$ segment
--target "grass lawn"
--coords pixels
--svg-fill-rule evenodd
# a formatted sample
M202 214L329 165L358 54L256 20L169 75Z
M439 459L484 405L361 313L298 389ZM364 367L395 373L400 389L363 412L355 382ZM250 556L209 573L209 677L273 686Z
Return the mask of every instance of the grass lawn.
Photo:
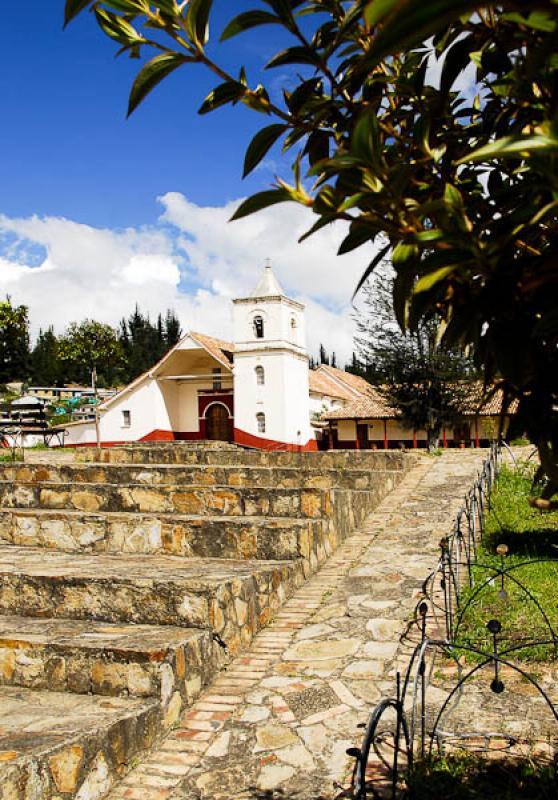
M554 631L558 636L558 512L541 512L528 506L528 497L534 493L531 485L534 465L523 463L515 469L503 466L492 496L492 507L487 516L485 536L477 557L479 564L472 569L476 587L493 575L489 565L500 567L502 559L496 553L496 546L506 544L510 552L505 558L506 568L530 562L513 570L510 574L525 586L542 607ZM552 638L539 608L525 591L506 577L503 589L498 576L474 598L465 612L457 639L491 650L491 638L486 629L486 623L494 617L502 623L500 638L511 645L527 640ZM513 658L530 661L547 661L558 656L552 646L538 646L517 653ZM473 594L468 588L463 595L464 601Z
M555 766L550 764L537 764L529 760L515 761L511 759L492 761L464 753L447 756L441 756L417 764L408 778L408 800L489 800L555 800L557 775Z

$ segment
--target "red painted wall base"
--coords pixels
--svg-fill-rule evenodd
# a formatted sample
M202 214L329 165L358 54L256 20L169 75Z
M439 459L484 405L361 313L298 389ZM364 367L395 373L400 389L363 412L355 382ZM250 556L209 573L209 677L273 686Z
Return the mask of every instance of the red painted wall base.
M310 440L305 444L300 446L254 436L239 429L234 428L234 442L238 444L265 450L297 451L318 451L318 446L316 440ZM203 439L202 432L176 432L165 430L155 429L138 440L142 442L196 441ZM111 447L133 443L128 441L102 441L102 447ZM69 448L78 447L96 447L96 442L78 443L65 446Z
M303 452L318 451L317 441L313 439L308 440L305 444L300 445L281 442L252 435L235 427L234 432L234 443L242 445L252 447L264 450L275 450L282 451Z

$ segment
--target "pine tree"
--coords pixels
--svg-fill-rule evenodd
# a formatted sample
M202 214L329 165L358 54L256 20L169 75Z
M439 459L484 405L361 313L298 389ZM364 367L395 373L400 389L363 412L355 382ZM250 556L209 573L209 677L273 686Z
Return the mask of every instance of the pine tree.
M25 381L28 376L30 354L29 339L28 307L23 305L17 306L12 305L11 299L8 295L5 300L0 303L0 383L5 383L11 381Z
M62 375L59 354L58 340L54 333L52 325L45 331L40 330L34 347L31 353L31 380L35 385L44 386L57 386L61 381Z

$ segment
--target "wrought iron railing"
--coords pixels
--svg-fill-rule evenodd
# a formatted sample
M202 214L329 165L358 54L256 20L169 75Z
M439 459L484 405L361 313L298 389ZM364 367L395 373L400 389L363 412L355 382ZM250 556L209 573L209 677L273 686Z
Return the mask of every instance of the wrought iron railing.
M503 543L496 548L499 564L486 563L478 554L485 532L486 512L491 508L491 494L501 466L502 450L493 445L476 481L466 497L449 535L440 542L440 556L436 567L424 582L414 618L404 637L412 647L405 675L397 674L395 695L384 699L376 706L367 723L361 747L347 750L355 759L353 778L353 797L359 800L378 797L395 799L400 795L403 776L411 771L416 760L427 758L449 746L484 752L511 750L518 742L518 737L497 731L461 730L455 732L444 728L446 717L467 684L479 678L485 669L489 676L486 686L488 696L500 696L506 687L502 672L515 673L530 685L548 712L548 718L558 737L558 707L534 675L518 664L518 658L528 647L548 648L549 655L558 656L558 635L542 605L518 574L524 568L550 559L529 559L520 563L506 563L508 548ZM508 640L499 620L490 618L486 624L488 648L467 640L463 633L465 614L487 586L499 587L498 596L505 603L510 585L519 588L539 612L548 634L542 639L528 635ZM434 669L441 659L450 660L454 665L452 685L442 701L429 699ZM382 775L382 792L377 787L377 775Z

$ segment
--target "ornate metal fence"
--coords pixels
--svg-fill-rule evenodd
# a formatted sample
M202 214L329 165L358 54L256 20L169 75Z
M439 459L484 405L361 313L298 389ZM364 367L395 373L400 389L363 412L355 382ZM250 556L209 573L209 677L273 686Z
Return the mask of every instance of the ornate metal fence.
M549 655L558 655L558 636L542 606L519 575L523 568L551 559L531 559L518 563L506 565L507 545L497 546L498 564L485 563L478 558L480 544L485 532L485 515L491 504L491 493L501 465L501 449L493 446L474 485L466 497L449 535L440 542L440 556L436 567L423 583L421 599L416 608L415 618L406 635L413 645L405 675L397 674L395 695L381 700L370 716L360 748L352 748L347 752L356 759L353 780L353 797L362 800L368 797L398 798L402 779L417 759L430 758L434 753L457 748L476 752L511 751L519 741L517 737L497 731L462 728L456 732L445 727L448 716L467 685L486 675L484 686L488 697L499 697L506 689L505 675L519 675L530 687L548 713L548 720L558 737L558 710L539 679L517 663L518 656L529 647L548 648ZM548 634L544 639L528 636L508 638L499 620L491 618L485 623L489 647L480 646L462 637L464 615L487 586L498 587L498 597L505 603L510 585L520 588L538 611ZM449 661L454 665L451 689L440 700L439 693L431 701L433 675L437 663ZM389 787L383 783L381 794L369 770L371 764L382 765L389 778Z

